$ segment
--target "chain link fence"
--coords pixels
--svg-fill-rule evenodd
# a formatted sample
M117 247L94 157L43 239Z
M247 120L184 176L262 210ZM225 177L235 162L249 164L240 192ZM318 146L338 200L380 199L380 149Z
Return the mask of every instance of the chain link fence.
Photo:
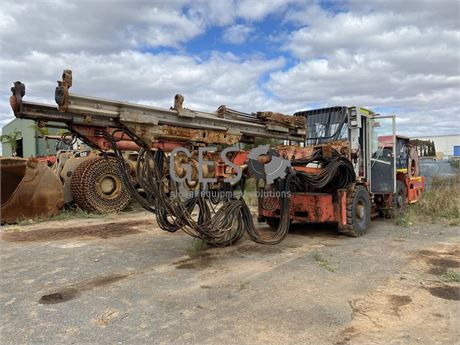
M420 160L420 167L421 175L425 177L425 186L428 191L433 187L437 187L440 183L445 184L452 184L452 187L458 184L460 169L456 168L452 162L448 160Z

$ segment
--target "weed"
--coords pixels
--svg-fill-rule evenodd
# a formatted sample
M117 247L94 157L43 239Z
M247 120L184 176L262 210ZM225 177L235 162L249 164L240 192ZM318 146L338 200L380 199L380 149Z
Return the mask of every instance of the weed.
M254 178L248 178L245 180L244 191L244 195L243 197L246 203L250 206L257 206L258 202L256 192L256 179Z
M460 282L460 273L458 272L445 272L445 273L441 275L441 280L444 282Z
M249 282L240 282L239 286L239 290L241 290L248 289L249 287Z
M245 179L245 188L244 186L245 192L255 192L256 190L256 179L252 177Z
M433 223L441 219L447 219L450 226L456 226L460 224L460 193L458 193L460 186L460 174L444 177L433 177L432 181L431 190L423 192L421 199L415 204L409 206L407 212L395 219L395 223L400 226L409 227L417 221L429 221Z
M313 256L317 264L323 267L327 270L331 272L335 272L336 270L332 261L328 260L328 259L323 257L319 252L315 252Z
M188 255L191 256L195 255L200 252L206 250L208 247L206 242L200 239L193 239L192 243L191 244L186 250Z
M454 174L446 176L433 176L431 182L431 188L434 189L439 189L444 188L448 189L453 188L459 189L457 188L460 187L460 173L456 173L458 174Z
M414 224L413 220L414 216L412 211L411 213L411 210L409 210L403 214L399 215L395 220L395 224L406 228L410 227Z
M252 206L257 206L258 204L258 200L257 196L255 192L245 192L244 195L244 199L247 205Z
M451 159L450 161L449 159L449 164L455 169L456 169L460 170L460 160L458 159Z
M452 226L456 226L460 225L460 218L456 218L458 219L453 219L449 221L449 225Z
M77 208L75 209L71 209L65 210L54 216L48 219L48 220L55 221L59 221L72 219L77 218L90 219L99 218L103 218L107 216L107 214L93 213L91 213Z
M40 216L32 219L21 219L16 222L17 225L26 225L40 223L47 221L61 221L79 218L85 219L98 218L103 218L107 215L96 213L90 213L82 210L78 208L74 209L67 209L62 211L56 215L49 217Z
M2 226L2 232L8 233L9 232L20 232L24 229L18 226L8 226L4 228Z
M460 219L460 196L458 192L452 188L441 187L439 188L433 189L424 193L419 203L414 205L413 209L417 216L432 218L434 220L441 218L456 220Z

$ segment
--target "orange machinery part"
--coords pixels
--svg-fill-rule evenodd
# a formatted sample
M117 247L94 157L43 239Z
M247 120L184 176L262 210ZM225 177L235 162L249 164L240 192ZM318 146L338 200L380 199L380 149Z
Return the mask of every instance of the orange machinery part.
M313 222L317 223L328 222L337 222L341 225L346 225L346 191L339 193L339 202L334 202L332 194L322 193L290 193L290 203L289 214L291 219L306 222ZM267 217L279 217L279 208L272 210L266 210L260 207L260 215Z
M410 203L414 203L418 201L421 197L425 189L424 178L423 176L419 176L415 177L406 177L405 182L407 190L407 202Z

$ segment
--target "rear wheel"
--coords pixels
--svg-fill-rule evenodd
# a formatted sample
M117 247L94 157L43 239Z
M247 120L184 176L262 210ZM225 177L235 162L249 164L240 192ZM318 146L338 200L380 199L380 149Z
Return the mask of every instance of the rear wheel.
M356 237L363 235L367 230L370 224L371 218L371 204L369 194L366 188L362 186L356 186L351 195L347 200L347 226L339 231L344 234L349 236Z
M389 218L394 218L399 216L405 213L407 208L407 190L405 185L404 182L398 180L396 183L396 191L394 195L393 193L392 200L392 205L391 209L387 212Z

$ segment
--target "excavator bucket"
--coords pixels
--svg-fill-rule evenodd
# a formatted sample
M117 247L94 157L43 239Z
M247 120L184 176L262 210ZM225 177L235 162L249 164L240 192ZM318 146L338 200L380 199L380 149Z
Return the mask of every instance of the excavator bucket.
M19 220L35 218L39 216L48 217L57 214L64 204L64 193L62 183L49 167L41 163L35 158L24 159L20 158L0 158L1 184L1 223L14 223Z

